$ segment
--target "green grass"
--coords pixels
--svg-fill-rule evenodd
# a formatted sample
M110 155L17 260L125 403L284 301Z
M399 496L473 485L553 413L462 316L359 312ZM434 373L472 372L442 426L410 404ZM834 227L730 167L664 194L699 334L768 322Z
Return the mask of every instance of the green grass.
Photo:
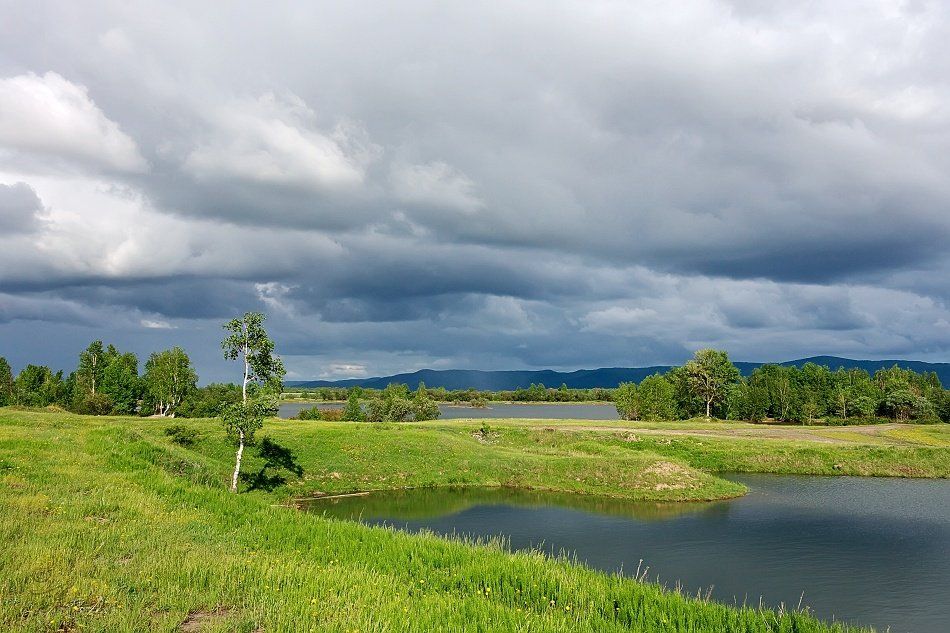
M282 505L288 496L369 488L452 484L503 484L644 499L708 498L741 492L735 485L701 469L751 461L751 440L719 439L694 446L680 437L631 437L622 432L552 430L538 425L501 424L495 443L485 445L472 436L479 422L383 426L269 421L262 432L295 452L305 477L273 492L227 493L225 485L232 455L216 422L81 417L68 414L0 410L0 609L0 630L21 631L324 631L510 630L515 631L728 631L784 633L843 631L803 614L721 606L534 553L509 553L498 543L471 544L424 535L410 535L299 512ZM852 459L886 469L888 460L917 459L914 467L946 477L945 448L897 447L879 458L868 445L863 456L832 452L827 459ZM163 432L172 423L195 427L202 436L190 449L176 445ZM765 452L778 456L806 449L793 443L777 442ZM250 473L261 464L252 455L245 470Z

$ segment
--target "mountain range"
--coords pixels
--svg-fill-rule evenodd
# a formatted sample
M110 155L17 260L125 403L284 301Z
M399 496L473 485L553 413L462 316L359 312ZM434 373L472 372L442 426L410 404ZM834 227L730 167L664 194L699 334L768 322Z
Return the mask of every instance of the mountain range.
M560 372L552 370L436 370L426 369L389 376L335 380L286 381L286 386L307 387L346 387L357 386L380 389L391 383L404 383L413 387L423 381L428 387L443 387L447 389L510 390L525 388L534 383L541 383L549 387L557 387L563 384L570 388L613 388L622 382L638 382L649 375L668 371L671 366L658 365L649 367L588 369L569 372ZM950 385L950 363L933 363L909 360L858 360L829 356L817 356L778 363L787 366L800 366L810 362L827 366L833 370L840 368L862 368L873 374L876 370L895 365L918 372L936 372L944 386ZM735 362L742 375L748 375L754 369L766 363L746 362Z

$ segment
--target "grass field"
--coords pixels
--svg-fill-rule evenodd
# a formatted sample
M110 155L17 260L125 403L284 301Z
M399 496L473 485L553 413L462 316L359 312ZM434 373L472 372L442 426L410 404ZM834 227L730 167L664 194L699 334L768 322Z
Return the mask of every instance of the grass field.
M261 434L291 452L302 476L285 473L287 484L234 495L225 491L232 453L217 422L83 417L69 414L0 409L0 624L3 631L426 631L430 630L814 632L836 630L803 614L721 606L535 554L506 552L500 544L470 544L364 526L295 511L284 504L291 497L374 488L498 484L654 500L703 499L742 494L741 486L717 477L713 470L950 476L950 434L945 426L892 427L833 438L747 437L751 425L689 422L664 425L592 424L578 421L493 421L488 435L477 435L481 422L437 422L394 426L269 420ZM163 431L172 424L181 424L201 434L193 446L177 446ZM265 488L276 471L261 471L264 461L252 450L244 470Z

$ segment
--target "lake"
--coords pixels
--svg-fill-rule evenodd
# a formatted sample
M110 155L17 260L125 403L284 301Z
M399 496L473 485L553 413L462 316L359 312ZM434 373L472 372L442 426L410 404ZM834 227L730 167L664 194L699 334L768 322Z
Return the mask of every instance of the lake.
M503 489L424 489L313 501L309 511L415 531L426 529L445 535L460 534L480 537L505 536L515 550L539 547L549 552L569 551L592 567L611 572L620 570L633 576L638 565L649 566L648 578L672 586L678 582L691 593L713 587L712 597L724 603L784 605L794 609L801 599L818 617L872 626L895 633L946 633L950 619L950 481L876 478L745 475L730 477L749 486L750 494L735 500L710 503L635 503L578 495Z
M614 403L594 404L512 404L490 403L489 407L481 408L440 404L440 419L481 418L575 419L619 419ZM292 418L301 410L313 407L339 409L343 407L343 403L284 403L280 405L279 418Z

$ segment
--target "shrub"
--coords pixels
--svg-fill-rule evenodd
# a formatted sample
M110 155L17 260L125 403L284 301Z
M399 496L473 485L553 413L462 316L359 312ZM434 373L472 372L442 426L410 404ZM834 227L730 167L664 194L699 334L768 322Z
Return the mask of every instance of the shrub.
M320 407L314 406L313 407L300 410L293 419L302 420L317 420L328 419L324 417L325 411L321 411Z
M171 440L174 443L184 447L191 447L200 439L200 435L197 430L181 425L174 425L166 428L164 432Z
M77 413L88 415L109 415L113 410L113 403L110 397L101 393L90 394L84 395L75 408Z
M344 419L344 409L335 408L333 409L324 409L320 411L321 419L327 421L340 421Z

